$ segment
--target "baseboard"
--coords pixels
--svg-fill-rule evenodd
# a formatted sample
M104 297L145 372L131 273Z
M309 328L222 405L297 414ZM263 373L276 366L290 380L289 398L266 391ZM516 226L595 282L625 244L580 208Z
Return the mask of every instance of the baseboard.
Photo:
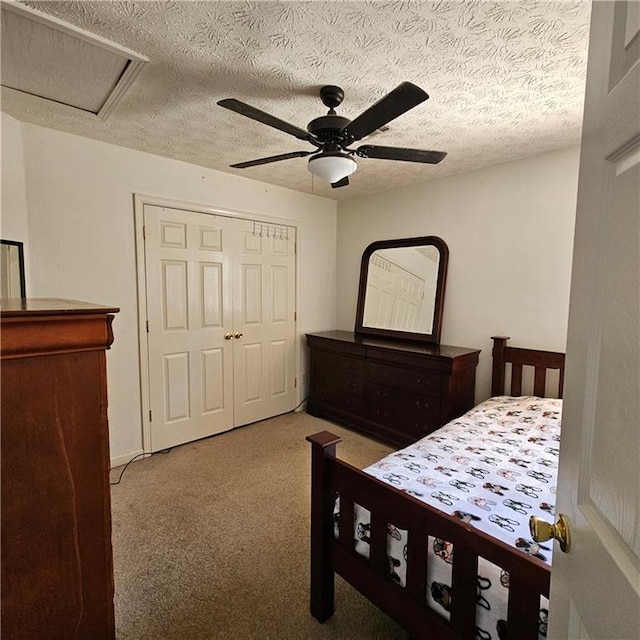
M144 452L143 450L139 450L117 456L111 457L110 461L111 469L124 465L131 461L133 459L141 460L151 455L151 453L145 454L143 457Z

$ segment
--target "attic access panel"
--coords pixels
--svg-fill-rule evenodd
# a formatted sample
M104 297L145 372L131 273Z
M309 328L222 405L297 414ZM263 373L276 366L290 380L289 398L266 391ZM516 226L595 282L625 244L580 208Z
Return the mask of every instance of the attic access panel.
M1 39L1 86L89 112L105 120L120 101L148 59L121 46L52 17L15 3L2 2Z

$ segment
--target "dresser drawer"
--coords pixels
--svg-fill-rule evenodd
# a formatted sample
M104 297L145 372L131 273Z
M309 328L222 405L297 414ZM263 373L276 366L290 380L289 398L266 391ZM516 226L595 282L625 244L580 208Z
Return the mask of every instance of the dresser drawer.
M323 391L334 393L342 393L359 396L363 396L364 392L364 381L360 378L353 376L339 374L320 369L314 369L312 373L312 384L313 388L318 390L318 392Z
M415 393L427 395L433 397L440 397L441 393L441 374L426 371L422 371L397 367L374 362L369 362L366 369L367 377L369 382L385 385Z
M317 368L331 372L333 374L341 373L354 375L359 377L363 377L364 371L364 360L360 358L346 356L324 351L318 351L313 354L313 365Z
M325 390L334 393L342 393L350 395L364 395L364 361L357 358L348 357L326 352L319 352L314 355L312 366L312 387L317 390Z
M438 398L424 396L393 388L383 385L368 383L366 387L366 396L367 400L378 407L382 407L391 412L396 411L401 412L405 415L415 416L422 418L426 418L437 421L440 416L440 399Z
M411 442L420 439L440 427L439 416L428 412L418 413L406 412L387 402L378 400L367 401L367 412L369 420L396 432L399 436L398 441Z
M326 389L313 396L314 403L319 403L335 409L358 415L363 415L365 408L365 401L363 396L354 395Z

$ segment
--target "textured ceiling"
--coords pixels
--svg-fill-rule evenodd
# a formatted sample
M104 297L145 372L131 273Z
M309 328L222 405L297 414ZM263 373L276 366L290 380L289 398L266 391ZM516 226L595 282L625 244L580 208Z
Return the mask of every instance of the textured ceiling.
M386 190L580 143L590 7L587 1L542 2L530 0L498 2L479 0L425 2L368 0L352 2L338 0L298 2L250 2L60 1L23 3L145 55L150 59L122 102L105 123L93 115L3 88L1 109L19 120L57 129L306 192L342 199ZM345 90L345 98L337 113L352 119L403 81L410 81L426 90L431 98L390 123L387 131L368 137L372 144L448 151L448 157L438 166L362 158L349 186L334 190L306 170L306 157L245 169L229 169L229 164L313 147L284 133L217 106L215 101L231 96L305 129L311 119L327 113L318 96L319 86L335 83Z

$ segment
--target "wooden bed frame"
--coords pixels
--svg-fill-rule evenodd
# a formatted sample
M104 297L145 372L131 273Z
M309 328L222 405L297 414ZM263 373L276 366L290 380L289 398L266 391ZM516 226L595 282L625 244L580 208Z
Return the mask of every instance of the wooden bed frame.
M509 640L537 640L540 596L549 596L550 568L545 563L489 536L336 458L336 446L342 439L325 431L306 438L312 445L310 608L312 615L322 623L334 614L334 573L338 574L408 631L412 639L446 640L455 639L473 640L475 635L477 559L482 557L510 573L507 627ZM493 362L492 395L505 395L506 364L511 363L511 380L510 395L522 395L522 365L534 366L534 395L545 395L547 369L560 369L557 398L562 396L564 357L562 353L507 347L508 337L493 337ZM454 549L452 572L450 621L446 620L427 605L427 535L441 538L453 543ZM401 587L390 578L387 554L387 522L407 531L407 566L406 587ZM371 512L370 555L368 559L356 553L353 527L355 502ZM340 496L339 534L335 536L333 515L336 493Z

